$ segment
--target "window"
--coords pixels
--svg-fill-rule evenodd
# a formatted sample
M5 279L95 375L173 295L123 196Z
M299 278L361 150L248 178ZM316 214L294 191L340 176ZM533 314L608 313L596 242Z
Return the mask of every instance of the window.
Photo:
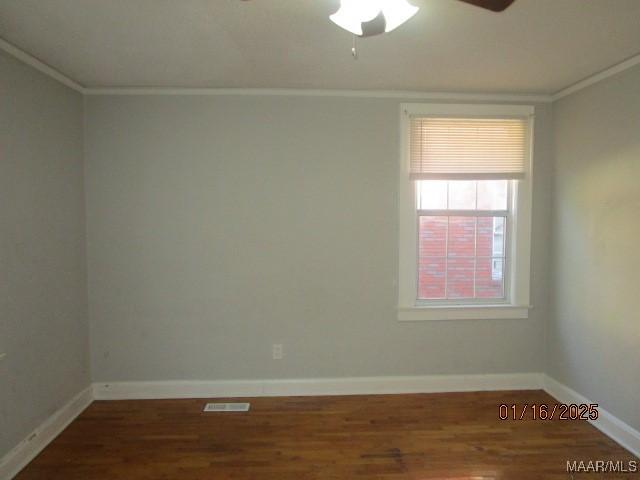
M433 180L417 181L418 261L418 281L417 300L462 300L482 302L488 300L505 300L506 285L503 273L507 258L504 242L505 226L510 224L510 212L508 206L510 182L506 180L455 181Z
M399 320L490 318L522 318L528 315L529 293L529 252L531 180L530 153L533 108L526 106L508 106L405 104L402 108L403 141L400 183L400 235Z

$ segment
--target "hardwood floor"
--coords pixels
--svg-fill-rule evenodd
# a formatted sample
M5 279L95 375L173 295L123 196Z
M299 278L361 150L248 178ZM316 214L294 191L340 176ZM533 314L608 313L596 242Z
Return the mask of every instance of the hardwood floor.
M445 479L452 480L601 479L638 479L639 474L567 474L566 461L610 460L627 462L634 459L631 454L584 421L499 420L499 404L555 404L556 400L541 391L322 397L293 397L241 399L252 403L249 413L202 413L204 400L96 401L17 476L17 480L107 480L170 480L309 480L396 479L410 480Z

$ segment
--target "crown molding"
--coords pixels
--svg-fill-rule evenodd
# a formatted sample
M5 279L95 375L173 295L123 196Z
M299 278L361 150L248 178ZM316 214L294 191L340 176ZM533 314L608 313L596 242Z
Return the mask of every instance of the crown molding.
M520 94L435 92L392 90L362 90L328 89L252 88L205 88L169 87L86 87L71 78L0 37L0 49L68 87L84 95L193 95L230 96L287 96L397 99L411 100L413 99L451 101L510 102L551 103L640 64L640 53L609 68L588 77L553 94Z
M570 86L559 91L551 96L553 102L600 82L608 78L640 64L640 53L630 58L609 68L588 77Z
M230 96L291 96L314 97L336 97L394 99L462 100L471 101L519 102L540 103L548 103L552 101L551 95L525 94L498 94L439 92L406 91L398 90L356 90L334 89L298 89L276 88L175 88L153 87L117 87L115 88L85 88L84 93L91 96L110 95L189 95Z
M33 56L1 38L0 39L0 49L6 52L26 64L45 74L68 87L80 93L84 93L84 87L77 82L55 69Z

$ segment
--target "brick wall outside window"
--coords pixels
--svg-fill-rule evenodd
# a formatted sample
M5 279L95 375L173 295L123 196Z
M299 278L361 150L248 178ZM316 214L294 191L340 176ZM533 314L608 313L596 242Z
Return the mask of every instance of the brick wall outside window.
M449 217L447 234L447 217L420 217L419 230L419 263L418 286L419 298L426 299L445 298L445 291L448 298L503 298L503 289L502 272L505 271L501 261L502 253L495 257L498 266L497 270L493 268L494 242L494 217ZM474 290L474 274L475 276L475 293Z

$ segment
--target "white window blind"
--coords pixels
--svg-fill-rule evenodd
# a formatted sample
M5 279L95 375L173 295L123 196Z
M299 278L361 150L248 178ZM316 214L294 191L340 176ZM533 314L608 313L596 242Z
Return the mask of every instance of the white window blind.
M443 179L518 179L524 177L526 153L528 118L453 118L412 116L410 122L410 178L416 180Z

